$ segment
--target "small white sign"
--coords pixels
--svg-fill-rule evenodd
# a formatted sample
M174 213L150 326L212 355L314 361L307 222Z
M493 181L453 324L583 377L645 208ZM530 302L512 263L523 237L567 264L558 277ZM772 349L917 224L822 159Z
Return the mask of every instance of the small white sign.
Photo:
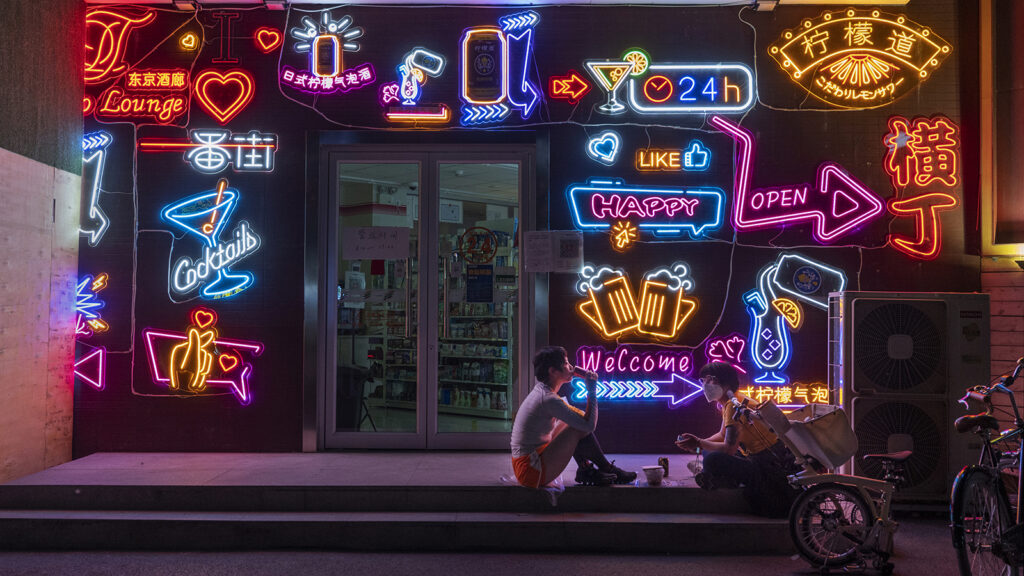
M390 227L372 226L370 227L351 227L342 229L342 258L348 260L377 259L404 259L409 257L409 228L401 227Z
M524 263L526 271L535 273L544 272L578 273L583 264L583 242L582 233L578 231L539 231L525 232L525 255Z
M444 222L461 224L463 221L463 205L461 200L441 199L439 205L439 218L440 222Z

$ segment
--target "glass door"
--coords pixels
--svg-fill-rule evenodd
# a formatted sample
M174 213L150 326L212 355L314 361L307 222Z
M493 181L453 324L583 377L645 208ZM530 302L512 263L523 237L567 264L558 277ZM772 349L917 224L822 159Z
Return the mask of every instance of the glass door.
M373 150L370 146L329 153L331 186L328 203L337 211L329 236L335 239L325 276L333 298L326 324L334 351L326 375L324 416L326 448L506 448L519 393L518 384L527 328L521 320L523 293L518 246L524 219L521 207L532 173L532 154L525 151L452 152L444 151Z

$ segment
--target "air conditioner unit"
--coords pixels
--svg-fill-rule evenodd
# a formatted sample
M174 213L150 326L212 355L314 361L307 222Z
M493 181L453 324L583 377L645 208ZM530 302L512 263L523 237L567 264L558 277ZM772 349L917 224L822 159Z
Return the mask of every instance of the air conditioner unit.
M988 294L958 293L862 292L847 291L829 294L829 385L847 412L859 441L859 450L848 469L855 474L879 478L882 472L877 462L863 462L863 454L912 450L915 454L904 463L906 482L896 496L902 502L947 502L953 478L964 465L977 461L981 441L974 435L957 433L951 428L955 418L965 413L957 402L967 387L988 382L990 366L990 331L989 298Z

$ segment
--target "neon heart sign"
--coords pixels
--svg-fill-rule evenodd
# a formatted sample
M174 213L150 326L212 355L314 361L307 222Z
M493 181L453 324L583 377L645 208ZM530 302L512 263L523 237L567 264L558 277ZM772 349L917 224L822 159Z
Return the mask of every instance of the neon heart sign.
M612 165L616 162L621 145L621 139L617 132L611 131L605 131L589 140L587 146L587 155L596 161L606 165Z
M256 32L255 41L258 48L264 53L269 53L278 48L283 42L283 37L281 31L268 27L261 27Z
M226 124L245 108L252 100L255 94L255 84L252 74L242 69L233 69L227 72L222 72L215 70L207 70L200 73L194 80L194 89L195 95L201 107L221 124Z

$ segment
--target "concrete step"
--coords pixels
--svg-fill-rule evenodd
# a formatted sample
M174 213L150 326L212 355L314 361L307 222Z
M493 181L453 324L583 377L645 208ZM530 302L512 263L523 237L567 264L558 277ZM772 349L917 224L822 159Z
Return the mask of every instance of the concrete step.
M116 485L9 484L0 486L0 509L150 511L335 512L479 512L546 513L557 512L731 514L748 513L749 509L738 490L719 490L710 492L688 487L613 486L609 487L567 487L553 502L550 493L513 486L352 486Z
M451 512L215 512L78 510L0 510L0 549L208 550L320 549L374 551L457 551L736 554L738 547L746 554L791 554L793 550L786 521L733 514L577 513Z

